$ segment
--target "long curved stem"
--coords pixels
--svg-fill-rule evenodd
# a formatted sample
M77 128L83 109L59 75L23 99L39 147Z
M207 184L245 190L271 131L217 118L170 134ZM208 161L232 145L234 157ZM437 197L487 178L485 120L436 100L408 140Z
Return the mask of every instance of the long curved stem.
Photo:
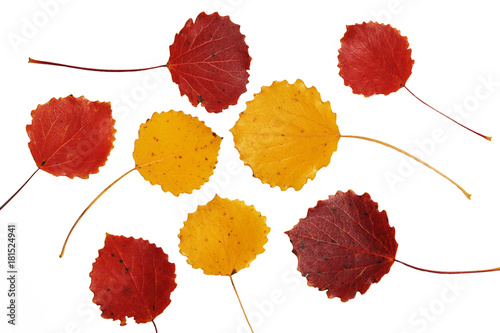
M241 301L236 288L233 280L232 275L229 275L231 282L232 285L236 295L241 308L243 312L245 318L250 329L252 333L254 333L253 329L247 316Z
M396 259L394 259L394 261L414 269L421 271L438 274L465 274L482 273L498 271L500 271L500 267L495 268L491 269L480 270L464 271L445 271L431 270L414 266L401 261Z
M410 90L405 86L403 87L414 97L419 101L428 107L437 112L443 116L454 122L460 126L470 131L475 134L480 136L487 140L491 141L492 137L481 134L469 128L455 120L443 113L431 106L422 100L417 96Z
M101 196L105 193L114 185L120 180L133 171L137 169L135 167L125 173L113 182L108 186L97 196L94 199L84 210L80 215L73 225L68 234L65 241L60 254L59 257L62 258L64 254L66 246L73 231L78 223L82 218L85 214Z
M424 161L415 156L414 156L399 148L392 145L379 140L361 136L347 135L341 135L341 137L349 138L353 138L360 139L377 143L395 150L413 159L429 168L437 173L449 181L460 189L469 200L471 199L471 195L463 188L457 183L441 172L430 165Z
M40 169L38 167L37 169L16 192L1 206L0 205L0 210L1 210L17 195L22 189L31 179Z
M155 332L158 333L158 330L156 325L153 319L152 322L155 329Z
M70 65L57 63L54 62L42 61L30 58L29 59L28 63L34 63L38 64L51 65L76 69L83 70L91 71L106 72L131 72L142 71L159 68L168 66L165 64L166 65L161 65L144 68L134 69L100 69L84 67Z

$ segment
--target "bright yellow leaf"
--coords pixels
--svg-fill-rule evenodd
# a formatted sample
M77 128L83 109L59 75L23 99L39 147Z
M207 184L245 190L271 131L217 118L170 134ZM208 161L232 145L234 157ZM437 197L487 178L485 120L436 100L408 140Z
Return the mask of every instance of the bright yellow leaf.
M314 179L317 171L323 167L329 165L332 153L336 151L340 133L336 123L336 114L332 112L330 102L321 102L321 97L315 87L307 88L302 80L297 80L294 84L290 84L286 81L275 82L269 87L262 87L261 92L255 95L253 100L247 102L247 107L231 130L233 134L236 147L244 163L252 168L255 177L272 186L278 186L283 190L292 187L299 191L309 179Z
M180 241L180 253L188 257L187 262L195 268L201 268L207 275L225 275L230 276L240 270L249 266L250 262L254 260L258 254L263 253L270 228L266 224L266 218L259 213L253 206L247 206L243 201L224 199L216 195L214 199L207 204L199 207L194 213L189 214L179 235Z
M168 191L177 196L181 193L191 193L194 189L198 189L206 182L212 174L216 164L221 142L221 138L197 118L180 112L170 111L159 113L154 113L150 119L140 126L138 138L135 142L135 147L133 155L137 169L145 179L153 185L160 184L164 192Z

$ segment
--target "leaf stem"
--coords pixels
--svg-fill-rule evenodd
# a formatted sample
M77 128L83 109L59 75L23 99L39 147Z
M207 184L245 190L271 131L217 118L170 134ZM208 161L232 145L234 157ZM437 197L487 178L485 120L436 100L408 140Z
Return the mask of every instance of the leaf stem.
M349 138L353 138L360 139L377 143L393 149L407 156L424 165L437 173L449 181L460 189L463 193L469 200L471 199L471 195L463 188L457 183L441 172L430 165L424 161L415 156L410 154L403 150L399 148L379 140L361 136L347 135L341 135L341 137Z
M480 136L487 140L491 141L492 137L481 134L467 127L455 120L443 113L431 106L422 100L411 91L405 86L403 87L414 97L419 101L428 107L442 115L450 120L454 122L460 126L470 131L475 134Z
M60 254L59 257L62 258L64 254L69 238L78 223L85 214L101 196L105 193L114 185L120 180L133 171L137 169L135 167L128 171L118 178L108 186L97 196L94 199L84 210L80 215L73 225L68 234L65 241Z
M0 205L0 210L1 210L17 195L22 189L31 179L40 169L38 167L37 169L16 192L1 206Z
M252 333L254 333L253 329L247 316L241 301L236 288L233 280L232 275L229 275L231 282L232 285L236 295L241 308L243 312L245 318L250 329Z
M136 69L100 69L84 67L70 65L57 63L54 62L42 61L30 58L29 59L29 63L41 64L48 65L52 65L56 66L65 67L82 70L92 71L105 72L131 72L142 71L159 68L168 66L165 64L166 65L161 65L144 68Z
M465 274L482 273L498 271L500 271L500 267L495 268L491 269L480 270L464 271L445 271L431 270L418 267L411 265L396 259L394 259L394 261L414 269L421 271L438 274Z
M153 319L152 322L155 329L155 332L158 333L158 330L156 325Z

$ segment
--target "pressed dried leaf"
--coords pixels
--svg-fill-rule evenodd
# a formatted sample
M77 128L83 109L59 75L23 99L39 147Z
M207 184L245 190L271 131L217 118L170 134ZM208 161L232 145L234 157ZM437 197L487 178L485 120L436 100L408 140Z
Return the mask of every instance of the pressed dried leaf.
M87 178L90 174L97 173L99 168L105 164L113 145L115 131L114 126L115 121L112 117L111 105L107 102L89 101L84 96L76 98L70 95L64 98L53 98L47 103L40 105L31 113L32 121L26 128L30 141L28 145L32 155L38 167L43 170L56 176L61 176Z
M378 204L371 199L368 193L359 196L350 190L345 193L340 191L326 200L319 201L315 207L309 209L306 218L300 219L299 223L287 232L293 246L293 251L298 257L298 270L308 279L308 284L321 290L327 289L328 298L338 297L344 302L355 297L356 292L365 293L372 283L379 282L383 275L387 274L395 260L398 245L395 239L395 229L389 225L386 211L378 211Z
M99 256L94 263L90 274L91 280L90 288L94 294L93 302L100 306L102 312L101 316L107 319L120 320L121 325L126 325L126 317L133 317L137 323L145 323L154 320L171 303L170 294L176 288L175 277L175 264L168 262L168 257L161 248L142 239L106 234L105 245L99 252Z
M259 213L253 206L247 206L243 201L224 199L216 195L214 199L207 204L199 207L194 213L189 214L179 235L180 241L180 253L188 257L187 262L195 268L201 268L207 275L224 275L229 276L247 267L255 259L257 255L264 252L264 246L267 241L267 235L270 230L266 223L266 218Z
M196 106L201 103L209 112L219 112L231 105L236 104L240 95L245 92L249 76L248 71L251 60L248 51L248 47L244 40L245 36L240 33L240 26L232 22L228 16L220 16L217 12L209 15L203 12L199 14L195 22L190 18L185 26L175 37L174 43L170 47L170 57L167 64L172 76L172 80L178 84L182 95L187 95L192 105Z
M145 179L153 185L160 184L164 192L168 191L177 196L181 193L190 193L195 189L199 189L209 178L212 174L216 164L221 142L221 138L196 117L172 110L167 112L156 113L145 123L141 125L138 138L135 142L135 147L133 155L137 169Z
M247 107L231 130L234 137L235 145L244 163L252 168L255 177L272 186L278 186L283 190L292 187L297 190L301 189L308 179L314 179L317 171L323 167L329 165L332 153L336 151L340 134L336 121L336 114L332 112L330 102L322 102L319 94L315 87L307 88L302 80L297 80L294 84L290 84L286 81L275 82L269 87L262 87L261 92L255 95L253 100L247 102Z
M382 94L387 95L398 90L403 87L411 74L414 61L411 57L411 52L407 38L402 36L398 30L389 25L370 22L360 24L348 25L347 30L341 41L341 46L338 57L340 70L339 74L344 80L345 85L351 87L354 94L361 94L367 97L376 94Z

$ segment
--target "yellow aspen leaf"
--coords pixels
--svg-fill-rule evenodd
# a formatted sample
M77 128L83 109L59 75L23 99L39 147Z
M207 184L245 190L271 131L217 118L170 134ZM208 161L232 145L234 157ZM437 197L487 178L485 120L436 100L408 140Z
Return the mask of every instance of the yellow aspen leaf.
M307 88L301 79L290 85L287 81L275 82L270 87L262 87L261 92L255 95L253 100L247 102L247 107L231 130L234 137L235 145L240 154L242 160L253 170L254 176L273 186L278 186L283 190L292 187L297 190L301 189L308 179L314 179L317 171L330 163L331 156L337 149L340 134L336 121L336 114L332 112L330 102L322 102L320 94L315 87Z
M199 207L194 213L190 213L179 234L180 242L180 253L187 257L187 262L195 268L200 268L208 275L220 275L229 276L248 266L255 259L257 255L264 252L264 248L270 228L266 224L266 217L262 216L253 206L247 206L243 201L221 198L216 195L214 199L205 205Z
M171 110L167 112L156 113L139 128L139 136L135 143L135 147L133 155L137 169L143 177L153 185L159 184L165 192L170 192L177 196L182 193L191 193L194 189L198 189L206 182L213 173L216 164L221 142L221 138L196 117L191 116L184 113Z
M379 140L357 135L341 135L336 122L336 114L332 112L330 102L321 102L321 97L315 87L307 88L300 79L290 85L287 81L275 82L269 87L263 87L260 93L254 95L254 99L248 102L245 111L241 113L239 119L231 130L234 138L235 146L245 164L253 170L254 177L271 186L279 186L283 191L290 187L300 190L309 179L314 179L317 171L329 164L332 155L337 149L338 142L341 137L359 139L379 144L395 150L411 158L433 170L456 186L469 200L471 195L462 187L450 178L424 161L391 144Z

